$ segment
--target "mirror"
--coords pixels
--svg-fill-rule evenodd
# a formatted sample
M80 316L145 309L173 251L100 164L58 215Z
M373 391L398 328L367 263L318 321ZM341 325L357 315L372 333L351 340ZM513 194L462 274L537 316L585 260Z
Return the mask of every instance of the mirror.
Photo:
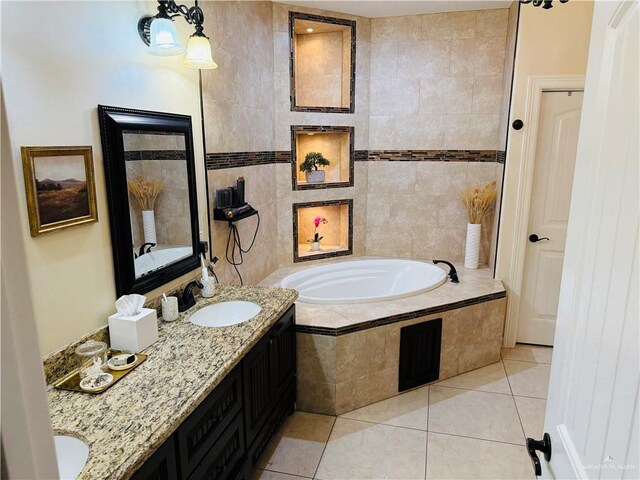
M191 118L187 116L110 107L99 105L99 112L110 216L117 295L148 292L196 268L199 264L199 236Z

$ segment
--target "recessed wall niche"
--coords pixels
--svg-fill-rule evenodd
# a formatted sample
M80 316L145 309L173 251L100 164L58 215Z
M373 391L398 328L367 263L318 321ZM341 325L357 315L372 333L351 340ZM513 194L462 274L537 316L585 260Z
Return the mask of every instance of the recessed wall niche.
M290 53L291 111L300 111L340 113L353 113L355 106L355 63L356 41L356 21L294 12L289 12Z
M354 127L344 126L291 126L292 143L291 162L292 168L292 190L303 190L348 187L354 185ZM306 155L311 152L321 153L331 164L322 168L325 173L325 182L307 182L306 173L300 170L300 165L305 161Z
M298 262L353 254L353 199L343 199L339 200L298 203L293 204L293 228L294 262ZM319 235L324 237L320 244L320 250L316 251L311 250L310 240L314 237L315 229L314 221L315 217L324 217L328 222L317 227Z

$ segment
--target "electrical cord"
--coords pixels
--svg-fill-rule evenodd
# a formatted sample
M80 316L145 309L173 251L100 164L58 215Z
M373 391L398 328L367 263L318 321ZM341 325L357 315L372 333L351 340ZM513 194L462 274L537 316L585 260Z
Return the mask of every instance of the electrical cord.
M238 267L243 264L244 260L243 255L250 252L254 245L260 225L260 217L257 213L257 225L250 245L246 250L242 248L242 245L237 226L234 222L230 222L229 227L229 233L225 253L227 262L233 266L240 281L240 285L243 285L243 279ZM229 252L232 236L233 238L233 244L231 250ZM238 260L236 260L236 249L237 251Z

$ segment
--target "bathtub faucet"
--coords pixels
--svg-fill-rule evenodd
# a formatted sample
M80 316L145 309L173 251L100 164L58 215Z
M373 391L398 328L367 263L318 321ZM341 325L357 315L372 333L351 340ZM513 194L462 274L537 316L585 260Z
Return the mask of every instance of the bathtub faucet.
M447 261L443 260L433 260L433 263L436 264L443 263L449 266L450 268L448 275L450 278L452 283L459 283L459 280L457 275L457 271L453 264Z

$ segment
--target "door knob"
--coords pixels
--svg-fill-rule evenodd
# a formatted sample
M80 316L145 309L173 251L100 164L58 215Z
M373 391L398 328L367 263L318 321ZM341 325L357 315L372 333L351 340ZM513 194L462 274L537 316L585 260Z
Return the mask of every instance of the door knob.
M538 237L538 235L536 234L531 234L528 238L531 243L535 243L544 240L551 240L547 237Z
M531 438L527 438L526 441L527 450L533 465L536 476L541 476L542 474L541 464L536 452L539 451L544 454L544 458L548 463L551 459L551 455L552 451L551 446L551 439L548 433L544 433L543 440L535 440Z

